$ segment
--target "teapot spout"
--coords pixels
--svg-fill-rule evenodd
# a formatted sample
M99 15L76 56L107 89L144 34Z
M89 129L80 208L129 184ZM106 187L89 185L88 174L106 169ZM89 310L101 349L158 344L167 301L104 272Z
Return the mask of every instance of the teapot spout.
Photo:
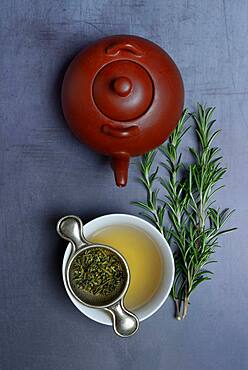
M112 157L112 161L111 165L114 172L116 184L118 187L122 187L126 186L128 178L129 157L130 156L126 153L119 153Z

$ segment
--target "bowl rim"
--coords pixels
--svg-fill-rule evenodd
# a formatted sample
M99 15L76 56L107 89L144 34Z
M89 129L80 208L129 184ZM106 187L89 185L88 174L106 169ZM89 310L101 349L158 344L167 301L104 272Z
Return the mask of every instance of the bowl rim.
M164 237L152 224L145 220L137 216L125 213L111 213L109 214L103 215L95 218L84 224L85 234L89 234L90 234L98 229L93 225L100 222L104 220L114 220L116 224L120 223L120 219L128 221L133 220L134 222L133 226L138 226L142 225L144 229L151 229L147 232L151 238L156 235L157 239L160 239L160 243L157 243L159 249L162 250L161 244L163 244L163 248L166 248L168 253L167 258L169 257L169 262L171 266L171 270L170 279L167 290L162 295L157 304L154 304L154 307L147 313L142 314L142 306L133 312L138 316L140 322L146 320L157 312L161 307L169 296L174 280L175 268L173 254L169 245L167 241ZM89 311L84 312L83 307L79 307L79 305L86 307L86 306L75 301L75 300L68 288L66 284L65 273L65 266L69 258L71 253L68 254L68 248L71 248L71 244L69 242L64 253L62 268L63 281L68 295L74 305L85 315L91 319L97 322L107 325L111 325L110 318L105 320L100 318L96 317L98 315L90 315ZM91 227L95 229L91 231L86 230ZM161 253L163 259L165 259L164 253ZM92 308L92 310L100 310L96 308ZM119 221L117 223L117 216ZM88 236L86 235L86 239Z

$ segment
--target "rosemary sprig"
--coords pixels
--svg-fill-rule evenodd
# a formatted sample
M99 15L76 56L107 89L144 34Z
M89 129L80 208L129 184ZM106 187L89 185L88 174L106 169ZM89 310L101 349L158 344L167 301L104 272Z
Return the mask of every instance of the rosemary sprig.
M233 212L228 209L221 210L213 206L213 196L222 186L217 186L227 170L221 164L220 149L213 146L213 142L220 130L213 131L213 126L216 121L211 119L215 108L205 108L198 103L197 112L190 115L185 109L177 126L166 144L160 147L164 160L160 165L166 169L168 176L158 177L159 165L153 173L152 168L156 155L156 151L147 154L143 157L140 168L141 180L145 186L147 197L147 202L134 202L143 209L142 215L149 219L167 239L173 249L176 269L174 282L171 295L175 303L177 320L181 320L187 315L190 295L196 287L204 281L209 280L212 272L205 268L210 263L215 262L210 259L215 250L219 246L218 241L219 236L235 229L223 229L224 224ZM195 130L197 138L197 148L188 148L193 157L193 163L187 166L182 161L182 155L178 151L182 139L188 129L185 125L190 116L195 121ZM153 188L157 180L165 191L163 199L158 199L158 189ZM164 226L165 210L170 222L169 228Z

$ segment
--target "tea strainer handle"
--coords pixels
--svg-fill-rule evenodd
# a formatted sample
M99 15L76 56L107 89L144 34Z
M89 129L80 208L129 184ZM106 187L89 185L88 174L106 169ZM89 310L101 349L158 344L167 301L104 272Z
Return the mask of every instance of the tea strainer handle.
M137 317L126 309L123 304L123 297L121 300L106 309L106 310L110 312L113 318L113 327L116 334L122 337L127 337L132 335L138 330L139 326L139 321Z
M60 219L57 224L57 231L60 236L64 239L69 241L72 244L74 251L84 246L89 245L89 243L85 238L83 234L83 224L80 218L71 214Z

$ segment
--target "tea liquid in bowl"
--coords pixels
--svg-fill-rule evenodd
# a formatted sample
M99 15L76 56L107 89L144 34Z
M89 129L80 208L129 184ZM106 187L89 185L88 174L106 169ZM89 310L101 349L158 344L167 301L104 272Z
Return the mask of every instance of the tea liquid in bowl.
M163 265L159 250L156 244L144 230L127 225L114 226L106 227L99 230L87 238L94 243L102 243L113 247L123 255L129 266L131 278L130 285L125 298L125 303L128 309L132 310L140 307L149 301L156 292L160 284L162 275Z

